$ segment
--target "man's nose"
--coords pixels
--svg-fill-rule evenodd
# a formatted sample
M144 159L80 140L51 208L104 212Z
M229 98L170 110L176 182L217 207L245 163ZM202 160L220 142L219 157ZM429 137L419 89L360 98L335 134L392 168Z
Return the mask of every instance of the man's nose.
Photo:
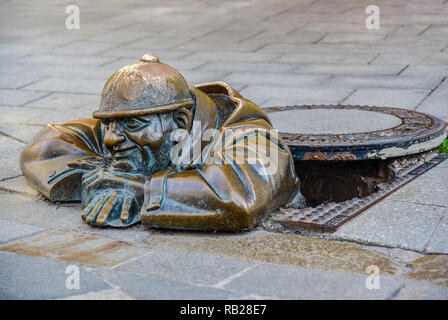
M109 128L105 130L105 135L104 139L106 146L111 147L112 147L119 144L125 140L124 136L121 132L117 121L115 120L114 120L110 122L109 127Z

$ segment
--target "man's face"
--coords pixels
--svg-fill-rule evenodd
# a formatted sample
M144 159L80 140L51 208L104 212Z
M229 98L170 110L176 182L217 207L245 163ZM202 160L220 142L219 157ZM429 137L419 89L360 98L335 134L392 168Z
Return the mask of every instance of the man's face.
M112 157L112 166L120 170L130 172L138 172L150 174L165 169L169 162L169 157L172 144L169 138L169 131L173 130L173 123L167 115L160 115L155 114L144 116L113 119L106 119L102 120L104 132L104 141L106 146Z

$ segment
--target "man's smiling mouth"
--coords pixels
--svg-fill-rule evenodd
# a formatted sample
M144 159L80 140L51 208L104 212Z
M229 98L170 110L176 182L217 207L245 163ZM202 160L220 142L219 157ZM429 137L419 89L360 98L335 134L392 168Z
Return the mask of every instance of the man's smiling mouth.
M113 150L113 158L117 160L128 158L136 148L135 146L131 146L131 147L121 149Z

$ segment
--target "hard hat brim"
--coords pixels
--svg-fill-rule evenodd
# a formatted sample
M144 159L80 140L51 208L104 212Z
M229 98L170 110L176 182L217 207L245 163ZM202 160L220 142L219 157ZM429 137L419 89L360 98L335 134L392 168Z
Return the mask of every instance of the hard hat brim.
M97 111L93 112L93 117L99 119L124 118L128 117L141 116L159 113L163 113L168 112L185 107L189 105L194 106L194 100L188 100L170 104L154 106L146 107L148 108L131 109L125 110L103 111Z

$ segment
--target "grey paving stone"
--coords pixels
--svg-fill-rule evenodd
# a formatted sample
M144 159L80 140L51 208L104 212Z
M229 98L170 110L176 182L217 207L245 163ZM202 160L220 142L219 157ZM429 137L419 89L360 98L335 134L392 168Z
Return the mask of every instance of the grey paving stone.
M115 241L107 237L96 236L91 234L86 235L78 232L56 231L51 230L28 237L0 246L0 250L2 251L53 259L78 264L82 264L94 266L111 267L118 265L129 260L137 258L151 252L149 246L140 246L128 241Z
M427 97L419 107L417 111L428 113L440 117L444 117L444 118L448 117L448 81L445 79L435 91L431 93L431 95ZM432 87L435 88L435 85Z
M47 108L38 108L20 107L0 106L0 123L11 124L22 124L35 117L41 116L51 111L51 109Z
M437 206L423 205L414 203L397 201L388 198L365 211L354 219L346 223L337 231L330 238L353 241L364 244L380 245L390 247L395 247L423 252L431 236L434 232L442 217L446 213L446 208Z
M315 74L325 74L348 75L361 75L365 76L382 75L395 75L401 70L405 67L405 64L401 65L400 64L380 65L376 66L371 64L372 65L364 64L353 64L345 63L333 64L327 63L329 64L310 64L304 65L298 68L297 72L304 74L310 73Z
M324 32L314 31L300 29L294 32L289 33L283 37L285 43L290 44L311 44L315 43L321 39L326 34ZM242 43L254 43L259 45L264 44L268 45L264 51L269 52L279 52L271 49L275 48L275 44L279 42L279 35L274 33L265 32L257 35L256 36L245 41ZM274 45L270 46L271 43L274 43Z
M187 70L196 70L206 63L206 61L199 60L195 59L190 59L190 55L185 58L174 59L170 58L166 58L162 60L161 61L168 64L172 66L181 72L181 73Z
M22 141L23 142L29 142L33 136L34 137L38 132L42 128L37 126L32 126L12 124L0 124L0 133L3 133L13 137ZM1 108L0 111L2 110Z
M374 58L378 54L376 53L367 51L365 52L341 52L333 50L337 52L329 52L330 50L321 51L317 50L312 50L315 52L302 52L304 48L300 45L288 44L271 44L259 50L262 52L287 52L278 59L279 62L312 63L318 64L323 63L337 64L338 63L355 63L360 64L364 63L366 64Z
M13 39L17 42L27 46L29 45L33 46L33 45L46 48L58 46L70 43L81 39L85 37L85 35L77 33L72 32L69 34L65 33L58 33L60 32L55 33L50 31L50 32L47 31L43 34L41 34L37 37L25 37L27 38L22 37L19 39ZM36 29L36 27L33 28Z
M35 75L13 74L7 73L4 73L0 74L0 88L5 89L17 89L42 79L44 78L41 76Z
M268 63L258 62L251 62L229 61L211 61L203 65L197 70L214 71L218 71L233 72L237 71L242 72L258 72L262 73L267 72L290 72L295 69L299 66L299 64L293 63L280 63L272 62Z
M344 32L330 32L322 39L322 43L335 43L339 44L346 43L376 43L382 41L384 38L384 34L370 33L366 30L363 32L358 33Z
M369 88L388 88L393 89L397 88L404 89L426 89L430 90L440 82L441 77L437 76L428 76L416 77L398 76L393 75L391 76L334 76L323 83L323 86L338 87L346 87Z
M104 228L104 229L92 227L85 223L81 218L82 207L80 203L52 203L46 200L42 197L38 199L34 197L27 196L11 193L5 193L0 190L0 201L1 205L0 214L0 219L20 223L33 225L49 229L61 230L105 237L121 241L126 241L141 242L152 236L152 231L141 228L137 226L124 229Z
M92 112L98 109L99 104L94 103L91 103L77 107L74 107L65 109L63 108L55 109L48 113L32 118L27 121L28 124L43 126L49 124L58 124L63 123L74 120L88 118L92 118Z
M89 56L98 55L98 53L104 52L116 47L117 45L116 43L104 42L89 42L80 40L82 41L76 41L53 49L48 53L54 54L71 56L66 58L76 60L80 56Z
M448 168L448 161L446 160L444 161L438 165L440 168Z
M11 221L18 223L29 224L47 228L58 228L76 230L89 230L90 227L82 221L81 216L82 209L80 205L74 206L75 205L68 206L52 204L44 200L39 200L33 197L29 197L25 196L8 193L0 193L0 198L2 205L0 212L0 219Z
M65 298L61 298L61 300L115 300L133 300L133 299L119 290L115 289L110 289L112 290L107 290L96 292L92 292L84 294L70 296Z
M222 41L218 40L211 42L202 42L198 40L193 40L195 41L188 42L178 46L176 49L177 50L202 51L206 52L209 51L217 51L221 50L226 51L231 50L234 52L254 52L258 50L262 46L258 43L246 42L241 43L239 42L233 42L226 40Z
M413 24L415 25L411 25L405 26L401 25L397 26L395 30L390 35L390 37L398 38L403 37L412 37L417 38L419 34L428 28L428 24ZM413 5L410 3L405 6L408 8ZM424 8L420 8L421 11ZM428 5L430 5L429 2Z
M82 266L78 266L80 271L80 285L79 289L67 290L66 281L71 274L66 272L66 268L71 264L34 257L25 256L12 253L0 252L0 263L2 267L0 269L0 299L56 299L70 296L76 294L82 294L94 291L106 290L111 288L106 282L99 277L85 270Z
M188 42L189 39L184 37L170 37L152 36L148 36L148 37L130 42L126 44L127 47L132 48L140 48L156 54L157 50L167 50L172 49L179 46L180 44Z
M82 208L80 203L52 203L46 200L42 197L39 198L11 193L7 193L0 190L0 202L2 206L0 210L0 219L20 223L33 225L49 229L54 229L100 236L122 241L126 241L141 242L152 236L152 231L141 228L137 226L124 229L105 228L103 229L91 227L81 219Z
M338 32L347 32L358 33L366 31L365 25L358 23L352 23L341 21L322 21L318 22L311 22L303 26L303 29L307 30L311 30L325 32L337 31ZM375 30L375 32L386 30L385 33L389 32L392 28L388 26L381 26L381 30Z
M70 79L66 78L56 78L52 77L34 83L30 85L25 87L25 92L32 91L32 92L37 91L66 92L64 93L97 94L101 94L102 89L104 86L104 79L84 79L74 78Z
M154 274L177 281L197 284L210 285L214 285L255 264L254 263L236 259L228 258L223 256L204 253L193 253L188 251L178 250L167 248L154 248L151 254L128 263L122 265L114 270L141 275Z
M356 58L356 57L368 54L369 56L373 56L377 54L381 50L372 50L371 45L365 44L358 44L346 43L340 44L319 43L315 44L301 44L300 49L295 52L288 52L288 54L283 56L290 56L292 59L299 58L299 60L303 58L302 54L305 55L312 53L312 54L316 54L321 56L325 59L332 59L330 55L335 55L336 58L338 58L342 55L346 55L346 61L347 63L351 61L350 59L352 56ZM363 59L360 63L365 63ZM279 60L283 60L282 56ZM357 63L356 60L352 62ZM321 62L325 64L325 61Z
M137 299L158 300L213 300L234 299L238 297L237 294L224 290L174 281L155 275L138 275L115 271L105 270L101 270L101 275L110 282L120 287L121 291L128 295Z
M258 36L262 30L246 30L246 32L242 32L239 30L232 31L228 30L217 30L210 33L208 33L195 39L200 42L215 42L219 41L236 42L244 42L244 40Z
M159 30L157 34L161 36L175 37L184 36L187 38L191 38L195 39L199 37L203 36L219 28L219 26L225 26L226 24L221 20L219 24L215 21L214 25L212 26L203 19L193 19L188 23L180 27L169 23L169 21L165 21L166 25L161 27L163 28ZM144 24L132 26L127 29L136 31L141 32L148 29L148 25ZM151 27L160 27L161 25L155 26L152 23Z
M24 63L30 63L44 65L57 65L61 64L64 65L68 63L69 58L64 55L60 55L38 54L40 55L35 55L28 57L23 58ZM112 57L99 57L77 56L76 59L76 65L97 66L102 65L115 59Z
M73 64L67 65L58 65L44 71L50 77L59 78L63 81L70 81L73 79L85 79L89 80L100 79L105 83L115 70L108 70L107 68L103 68L103 65L95 66L81 66Z
M36 226L25 224L17 223L10 221L4 220L0 220L0 226L1 224L0 233L0 245L10 241L13 241L20 238L34 234L41 231L45 230L47 229Z
M367 289L366 282L368 275L364 276L302 268L297 268L272 264L261 264L243 274L242 276L229 283L225 288L242 293L277 297L283 299L387 299L393 295L403 284L399 281L386 277L380 275L380 289Z
M24 176L20 176L18 177L0 181L0 188L7 190L21 194L30 195L28 196L38 197L39 193L34 189L29 186L26 182Z
M402 63L412 65L420 64L435 65L445 64L448 59L448 53L439 52L439 51L434 50L431 52L420 52L410 51L406 53L384 53L377 57L373 63L374 64Z
M3 179L20 175L21 173L19 159L21 151L25 148L26 144L17 141L5 136L0 136L0 160L1 164L0 171L0 180Z
M222 51L215 52L197 52L187 57L190 59L205 61L223 61L256 62L263 62L274 61L280 55L276 53L270 54L272 53L268 53L236 52L230 51L226 52Z
M67 63L65 64L54 65L50 67L47 65L42 64L24 63L11 65L10 64L3 67L5 73L17 75L21 75L25 74L29 76L37 77L41 79L53 77L70 79L74 78L91 79L103 79L105 82L111 74L112 70L106 70L101 67L80 65L73 63L75 59L66 56Z
M430 89L412 89L390 88L360 88L344 101L344 104L352 104L363 105L380 106L401 108L408 109L414 109L423 99L429 93Z
M150 238L150 243L171 248L220 255L240 260L244 260L293 266L347 273L355 273L363 275L367 266L374 264L381 268L382 272L395 275L398 266L391 260L385 257L384 253L379 254L355 244L343 242L326 240L293 234L280 233L257 230L252 232L233 234L212 234L184 233L157 234Z
M418 283L407 283L404 288L401 289L396 297L393 298L396 300L444 300L448 299L448 288L440 286L436 286Z
M115 43L115 45L124 44L144 38L148 37L148 31L149 25L144 25L142 29L138 33L134 30L136 26L142 26L142 24L133 24L133 25L115 30L112 32L110 31L104 32L86 37L83 40L87 42L96 43L106 42L107 43ZM154 26L151 27L154 28Z
M234 18L232 23L227 23L221 24L220 29L227 31L237 31L241 32L243 30L258 31L262 31L264 30L263 34L268 34L277 35L277 40L279 36L286 36L300 28L301 29L308 24L304 22L298 23L298 22L293 24L288 21L271 21L268 19L260 19L257 24L252 23L249 19L245 19L243 15L240 20ZM272 9L268 15L272 17L278 13L280 13L284 10L278 2L274 6L270 8ZM300 6L297 2L295 5ZM266 5L267 3L262 4Z
M349 94L351 90L346 88L342 89L338 89L317 87L305 88L298 86L289 86L281 85L277 86L269 85L249 85L241 91L242 95L255 102L260 104L267 100L269 101L263 105L282 105L288 102L288 104L336 104Z
M248 85L268 84L277 86L280 85L291 86L295 85L298 87L307 86L305 87L313 86L317 86L323 83L328 77L324 75L304 75L288 73L268 72L233 72L222 79L230 84L235 83L240 83Z
M206 82L219 81L221 81L227 73L228 72L222 71L207 71L189 70L185 70L181 72L183 76L187 81L188 83L193 84L198 84Z
M78 107L89 105L93 107L98 107L100 100L100 94L87 94L59 93L55 92L41 99L32 102L25 105L27 107L38 107L60 109L64 109ZM59 81L71 82L71 79L59 79ZM97 89L102 91L102 87L98 87Z
M15 42L17 43L0 43L0 55L8 55L21 58L30 55L40 53L44 51L46 47L41 45L29 43L19 43Z
M11 106L20 106L26 103L40 98L49 94L46 92L34 92L21 90L7 89L0 89L0 105Z
M401 75L412 76L418 77L419 76L423 76L430 75L434 76L437 75L442 77L448 75L448 66L444 64L442 65L433 65L423 64L419 64L417 65L412 65L405 70L403 72Z
M172 50L158 50L156 51L151 48L138 48L128 47L127 45L123 45L123 46L116 48L111 49L104 52L99 55L104 56L122 58L129 58L129 62L138 59L148 52L150 52L156 55L163 61L166 59L180 59L191 54L193 51L185 50L178 50L180 49Z
M437 227L428 244L425 252L432 253L437 253L448 254L448 207L445 214L440 223Z
M446 196L448 193L448 185L447 181L448 177L448 168L437 166L422 175L410 183L400 189L387 198L392 201L400 201L412 203L424 204L442 206L448 208L448 200ZM447 160L445 160L445 165Z

